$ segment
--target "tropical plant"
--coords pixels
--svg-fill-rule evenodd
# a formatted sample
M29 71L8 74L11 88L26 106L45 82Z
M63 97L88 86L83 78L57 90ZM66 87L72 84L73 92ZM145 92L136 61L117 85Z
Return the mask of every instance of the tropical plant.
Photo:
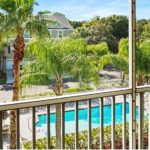
M53 89L56 95L58 96L63 94L63 79L66 74L69 74L75 76L78 74L85 80L89 80L93 77L94 78L96 78L96 72L95 74L94 64L92 64L90 60L86 56L85 49L86 51L86 44L83 39L75 39L75 40L71 38L65 38L61 40L52 40L48 39L48 40L35 39L35 41L32 41L27 48L27 58L31 60L30 64L24 67L24 70L22 78L22 85L26 85L41 84L47 82L51 83L50 82L50 78L54 78L54 85ZM56 147L60 149L61 143L61 104L57 104L56 107ZM76 68L80 68L79 70Z
M123 39L120 40L118 47L118 54L114 54L110 53L108 55L104 55L103 58L102 56L99 62L100 68L103 69L106 65L110 65L114 67L120 71L121 71L122 75L122 84L124 83L125 75L126 74L128 73L128 39L123 38Z
M91 143L92 149L99 149L100 147L100 128L92 128L91 133ZM122 123L118 124L116 124L115 129L115 148L117 149L121 149L122 147ZM111 126L104 126L104 132L103 130L104 135L103 144L104 149L110 149L112 140L111 139ZM88 132L86 131L80 131L78 134L78 149L87 149L88 147L87 139L88 137ZM65 134L65 149L75 149L75 134L73 133L68 133L70 134ZM147 149L148 145L148 120L144 120L143 135L144 135L143 142L143 148ZM37 150L38 149L46 149L47 142L46 138L42 138L44 139L38 139L36 143ZM129 148L129 124L127 121L126 126L126 148ZM32 143L31 141L27 141L23 143L25 149L31 149ZM56 148L55 143L55 137L53 136L52 135L50 143L52 149ZM138 147L138 141L136 146ZM136 133L136 135L138 135L137 131ZM138 136L135 137L138 138ZM137 126L138 128L138 125Z
M147 41L142 42L139 47L136 47L136 77L137 85L139 86L144 85L145 81L144 80L144 76L147 75L147 77L150 73L149 64L150 66L150 42L149 40L145 40ZM120 69L124 72L128 72L128 65L129 55L128 40L124 39L123 38L120 42L119 46L119 50L120 50L117 55L115 55L113 54L104 56L100 61L100 64L102 65L102 69L105 65L109 64L113 65L115 67ZM142 112L142 124L143 126L144 112L143 110ZM141 100L145 99L144 98L144 93L141 93ZM144 111L144 102L142 100L142 104L141 106ZM123 81L124 79L124 74L123 76Z
M141 36L143 39L143 35L142 34L144 30L145 26L149 21L145 19L140 19L142 20L137 20L136 27L136 34L137 38L136 38L138 43L139 41L140 43Z
M102 43L94 45L87 45L87 50L86 51L87 55L91 60L91 62L95 64L97 71L98 76L99 76L100 66L99 65L99 61L101 58L102 57L108 54L109 54L110 51L109 50L108 44L106 42L102 42ZM96 85L99 86L99 84Z
M79 36L85 39L88 45L89 44L98 44L103 42L107 42L110 50L111 51L114 53L117 53L118 51L118 42L119 42L121 38L127 38L128 36L128 19L126 16L116 15L112 15L112 16L101 18L99 16L95 16L91 21L75 22L71 22L73 26L74 26L76 30L74 32L74 37L76 34L77 38Z
M150 38L150 22L146 23L148 24L143 25L143 33L142 31L140 41L141 43L144 42L145 40L149 40Z
M136 62L137 80L137 85L144 85L145 82L144 81L145 76L149 76L150 72L149 66L150 62L150 40L144 40L136 49ZM129 52L128 39L124 39L124 38L120 40L119 47L119 51L117 55L112 54L104 56L100 61L100 64L101 68L109 64L112 65L122 71L126 73L128 73L128 68Z
M33 16L33 9L35 5L39 5L34 1L36 0L1 0L0 3L0 9L4 16L0 24L0 35L6 35L8 39L9 38L15 37L13 46L14 48L13 67L14 75L13 94L13 101L17 101L19 99L19 95L20 67L20 63L23 59L24 55L25 41L24 37L24 33L29 32L31 32L30 33L32 37L36 35L40 36L44 36L48 33L47 30L45 21L40 18L40 15L36 16ZM10 140L10 148L15 149L16 147L16 111L11 111L11 115Z
M95 45L88 45L87 48L87 53L90 53L96 55L98 57L100 57L109 53L109 48L107 43L105 42Z
M137 69L136 67L137 71L137 85L144 85L145 81L145 78L147 78L147 84L148 82L148 78L150 74L150 40L146 40L140 44L139 47L140 48L137 48L136 56L137 60L136 58Z

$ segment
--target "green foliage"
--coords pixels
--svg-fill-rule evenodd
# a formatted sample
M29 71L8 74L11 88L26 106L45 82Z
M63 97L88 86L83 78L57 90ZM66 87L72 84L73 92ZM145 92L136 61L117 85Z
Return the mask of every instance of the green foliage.
M102 20L111 26L111 32L113 36L114 37L119 40L122 38L124 38L128 37L128 18L125 16L118 15L118 16L116 15L112 15L114 16L111 16L107 18L103 18Z
M65 15L59 12L56 12L52 14L55 16L65 16Z
M114 54L108 54L110 55L106 55L101 58L99 62L100 68L102 69L107 65L111 65L117 69L120 69L118 70L128 72L128 58L124 57Z
M91 21L87 22L82 22L82 27L81 24L77 22L77 26L75 23L75 28L77 28L77 30L75 32L78 37L79 37L79 35L86 40L87 44L91 44L90 45L94 44L98 44L103 42L107 42L110 50L115 53L118 51L118 43L121 38L127 38L128 36L128 18L125 16L118 16L114 15L109 17L103 18L102 19L98 16L94 17ZM78 31L78 34L77 33Z
M113 54L105 55L101 58L99 62L100 66L101 70L102 69L107 65L111 65L118 69L127 73L128 73L128 68L129 50L129 40L124 38L120 40L118 48L119 50L118 54ZM137 46L136 51L136 62L137 78L137 82L139 82L138 76L141 75L142 75L142 78L147 77L149 76L150 72L150 39L145 39L144 41ZM139 83L142 84L144 83Z
M150 22L148 22L148 23L144 25L144 29L141 35L141 37L140 41L143 42L146 40L149 40L150 38Z
M104 42L107 42L108 37L109 38L108 36L110 35L109 32L109 27L108 27L101 23L97 24L99 23L95 22L91 24L89 23L88 25L87 23L80 28L77 29L80 34L81 37L85 39L88 44L96 44Z
M149 22L145 19L141 19L143 20L138 20L136 25L137 25L136 29L137 33L136 34L137 38L137 42L140 42L141 37L144 30L145 25ZM142 38L143 38L143 37L142 36Z
M93 63L89 57L86 57L86 44L83 39L82 39L63 38L65 39L59 40L54 40L46 39L48 40L37 39L33 40L27 47L26 53L26 57L31 60L33 60L28 65L24 67L23 76L21 82L22 85L26 85L28 84L30 85L35 84L37 85L43 83L50 82L49 79L54 78L56 82L56 80L63 80L63 78L66 73L72 75L76 78L82 77L83 81L86 82L92 79L93 81L98 76L96 71L97 71Z
M82 92L86 91L93 90L93 88L89 86L82 86L84 87L79 88L81 87L69 88L64 91L66 93L71 93Z
M99 57L100 57L109 53L109 48L106 42L103 42L103 43L95 45L88 45L87 48L87 53L91 53Z
M85 86L84 84L84 86L80 88L80 87L69 88L64 90L65 95L66 94L70 93L71 94L72 93L81 92L93 90L93 88L89 86ZM22 95L21 98L30 98L34 97L35 99L35 97L48 96L53 96L56 94L53 92L46 92L44 93L39 93L31 95Z
M1 85L6 83L6 75L1 69L0 71L0 85Z
M136 56L137 60L136 58L137 69L137 72L143 72L143 73L148 75L149 73L150 75L150 40L145 40L144 42L140 44L139 48L137 49Z
M119 43L118 50L118 55L123 57L127 57L128 59L129 55L129 44L128 39L122 38Z
M8 43L9 43L7 38L1 34L0 35L0 57L3 57L5 50L6 47L8 47Z
M91 130L91 141L92 149L99 149L100 143L100 130L99 128L95 128ZM88 135L87 131L82 131L78 133L78 149L87 149L88 145L87 141L88 137ZM122 124L116 124L115 129L115 141L116 149L121 149L122 147ZM110 149L111 147L111 141L112 143L111 136L111 126L105 126L104 129L104 142L103 140L104 148L106 149ZM75 134L73 133L69 133L71 134L65 134L65 149L74 149L75 147ZM147 148L148 144L148 120L145 120L144 123L144 129L143 127L144 135L144 148ZM44 139L38 139L36 143L37 149L46 149L47 142L46 144L46 138L42 138ZM126 133L127 145L126 145L128 148L129 140L129 125L130 124L126 123ZM55 145L56 141L55 137L51 137L51 149L55 148ZM25 142L24 143L24 148L27 149L31 149L31 142L29 141ZM137 127L138 129L138 124ZM138 137L137 135L136 137Z
M22 35L27 32L29 32L30 33L32 37L37 36L48 37L48 33L47 24L49 22L41 19L41 15L39 14L35 16L33 14L33 8L38 5L36 1L34 0L1 0L0 3L0 8L3 12L3 16L4 16L0 24L0 35L6 36L8 38L16 37L17 34L22 34ZM51 23L53 22L51 21L50 21Z
M44 11L40 11L39 10L38 15L48 14L52 13L50 11L46 10Z
M56 94L53 92L46 92L44 93L38 93L40 94L36 93L38 94L28 95L22 95L21 98L30 98L35 97L33 98L44 96L54 96Z
M92 81L94 82L97 87L97 84L99 80L98 72L98 68L93 60L93 58L89 57L88 57L85 55L83 55L83 57L77 61L76 62L74 66L71 70L71 74L75 77L73 78L77 79L80 83L82 87L82 82L88 83Z
M70 21L70 22L74 29L76 29L83 26L81 25L85 22L83 21Z
M0 79L0 85L6 84L6 79Z

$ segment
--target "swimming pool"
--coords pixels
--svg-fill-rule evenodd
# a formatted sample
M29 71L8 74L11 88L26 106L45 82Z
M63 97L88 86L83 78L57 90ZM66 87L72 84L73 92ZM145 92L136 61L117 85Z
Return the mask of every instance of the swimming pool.
M70 133L75 132L75 111L73 110L69 111L66 111L65 114L65 133ZM79 131L86 130L88 129L88 123L87 119L88 113L88 109L86 108L84 109L79 109L78 111L79 127ZM100 126L100 109L97 105L97 107L92 107L91 110L91 118L92 128L96 128ZM102 108L104 108L103 112L104 114L104 126L110 125L111 123L111 105L106 105ZM115 122L117 123L121 123L122 121L122 103L118 103L116 104L115 105ZM43 130L44 128L46 133L46 114L43 115L38 115L38 122L36 123L36 127L43 127ZM51 112L50 117L51 135L55 135L55 130L56 114ZM126 103L126 116L127 122L129 119L129 105L130 104ZM136 118L138 118L138 111L136 110ZM137 109L139 108L135 108Z

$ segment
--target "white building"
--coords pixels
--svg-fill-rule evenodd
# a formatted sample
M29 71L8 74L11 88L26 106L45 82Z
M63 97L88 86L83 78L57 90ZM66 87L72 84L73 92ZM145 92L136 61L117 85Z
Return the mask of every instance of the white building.
M43 16L42 14L42 19L49 20L54 20L55 23L54 24L50 24L48 25L48 29L50 33L50 37L54 39L62 38L68 36L71 32L72 34L73 28L66 17L64 15L48 14L44 14ZM0 60L0 69L7 73L7 83L12 83L13 81L13 50L13 45L14 39L11 39L10 42L10 44L8 48L5 48L5 52L3 57ZM26 43L27 42L32 39L29 33L25 33L24 35Z

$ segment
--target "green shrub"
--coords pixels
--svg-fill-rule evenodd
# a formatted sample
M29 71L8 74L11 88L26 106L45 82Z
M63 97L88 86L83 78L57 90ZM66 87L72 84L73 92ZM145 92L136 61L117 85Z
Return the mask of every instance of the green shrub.
M4 79L0 79L0 85L6 84L6 80Z
M34 97L35 99L35 97L46 96L50 96L55 95L54 92L44 92L46 93L41 93L30 95L21 95L21 98L30 98Z
M0 72L0 85L5 84L6 84L6 73L4 73L1 69Z
M78 87L73 88L69 88L65 90L64 89L64 93L71 93L82 92L86 91L93 90L93 88L88 86L80 88ZM35 99L35 97L48 96L55 96L55 93L53 92L44 92L46 93L41 93L30 95L21 95L21 98L30 98L34 97Z
M78 88L80 87L69 88L64 91L64 93L71 93L82 92L86 91L93 90L93 88L89 86L85 86L87 87Z
M92 149L99 149L100 141L100 130L99 128L95 128L91 130L91 143ZM122 147L122 124L116 124L115 129L115 143L116 149L121 149ZM88 145L87 141L88 137L87 131L82 131L78 133L78 149L87 149ZM107 149L111 148L111 126L105 126L104 129L104 148ZM73 133L69 134L66 134L65 137L65 149L75 149L75 134ZM148 144L148 120L145 120L144 124L144 128L143 132L144 136L144 148L147 148ZM39 149L46 149L47 142L46 138L42 138L44 139L38 139L36 143L36 148ZM128 149L129 143L129 125L130 124L126 123L126 134L127 142L126 140L127 147ZM30 149L32 148L31 141L30 141L23 143L25 149ZM51 137L51 149L55 148L56 141L55 137ZM137 135L136 137L138 137Z

